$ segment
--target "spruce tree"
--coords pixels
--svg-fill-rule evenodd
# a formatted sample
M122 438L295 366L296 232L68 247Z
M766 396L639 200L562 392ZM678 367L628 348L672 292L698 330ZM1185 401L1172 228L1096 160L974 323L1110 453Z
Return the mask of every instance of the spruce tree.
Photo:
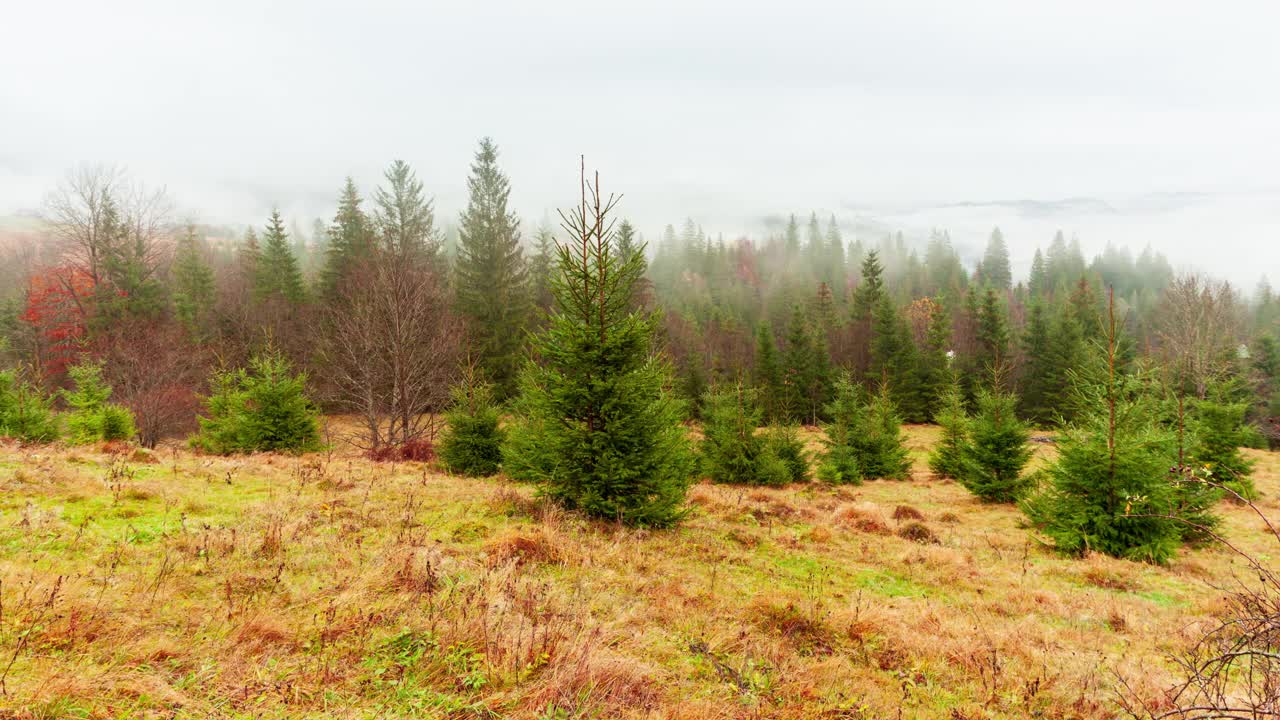
M827 226L825 238L827 247L826 259L828 276L826 282L838 292L842 302L847 286L847 263L844 243L834 213L830 218Z
M0 437L13 438L25 443L42 443L54 441L59 435L58 423L51 408L51 400L36 388L19 377L16 370L0 371Z
M551 311L554 301L552 286L555 258L555 244L553 232L547 226L540 226L534 233L534 253L530 261L529 272L533 305L543 314Z
M952 380L952 374L949 355L952 331L951 319L946 307L925 297L920 303L924 306L928 323L924 346L916 355L912 380L908 388L906 401L914 410L906 415L914 422L926 422L936 419L941 397Z
M467 320L473 350L486 377L493 381L498 399L504 399L514 392L516 379L522 359L522 331L530 311L528 272L521 250L518 218L508 210L509 182L497 165L498 150L489 138L484 138L475 156L468 181L469 203L461 218L456 268L458 309Z
M72 389L61 391L69 410L65 417L70 441L77 444L84 444L102 441L128 440L135 435L134 415L128 408L109 402L113 388L102 378L103 368L99 362L82 362L69 368L68 372L73 384Z
M854 442L855 456L864 478L910 479L911 464L901 428L901 420L887 387L882 389L868 400L860 423L854 425Z
M280 299L292 304L300 303L304 299L305 290L297 259L293 253L281 215L278 210L273 210L265 230L261 254L257 262L255 282L254 286L255 296L260 300Z
M870 250L862 261L861 270L861 281L854 294L853 301L853 315L855 320L869 320L885 294L883 275L883 268L879 260L879 256L877 250Z
M199 239L193 224L188 224L184 233L180 239L175 253L173 275L173 298L176 316L190 334L197 339L203 339L208 331L216 297L215 279L212 269L205 260Z
M245 232L244 240L238 248L236 254L236 266L235 270L240 287L252 292L256 286L258 281L259 268L262 260L262 254L260 244L256 232L253 227L248 227Z
M348 177L341 192L338 207L332 224L328 230L325 251L325 261L320 277L321 296L328 302L336 301L343 285L360 264L369 259L372 252L372 230L369 219L361 207L363 201L352 178Z
M307 396L307 375L293 373L289 362L278 352L269 350L253 357L247 369L216 371L210 382L211 392L204 400L206 414L198 419L200 430L189 442L193 447L216 454L248 453L262 451L301 453L322 449L319 411Z
M788 422L802 420L811 416L810 391L815 382L816 353L809 328L801 308L797 304L793 309L791 319L787 327L786 342L782 355L783 390L782 417Z
M419 262L436 271L444 270L441 254L441 239L435 226L432 202L426 198L422 184L408 164L401 160L395 160L384 174L387 186L377 188L373 196L375 207L373 221L382 249L409 262Z
M1223 397L1220 390L1212 397L1192 402L1191 411L1195 433L1196 443L1191 452L1192 459L1206 468L1212 482L1221 484L1247 500L1256 499L1257 493L1252 477L1253 463L1239 451L1246 439L1246 414L1249 406L1244 402L1234 402L1228 397Z
M799 228L796 216L793 212L789 218L785 233L784 245L785 255L787 259L794 258L799 254L800 246Z
M824 450L819 458L818 479L831 484L860 484L863 479L863 472L859 463L858 450L855 444L859 439L855 436L863 422L865 411L861 388L855 386L846 374L836 381L834 396L826 411L829 420L822 425Z
M992 232L981 265L985 281L992 288L999 290L1009 290L1012 285L1012 277L1008 247L999 228L995 228Z
M762 323L757 327L754 369L754 384L758 391L765 419L770 422L777 422L785 417L786 394L782 371L773 334L766 323Z
M468 366L464 371L462 380L451 389L452 407L446 416L447 428L440 445L440 457L450 472L473 476L491 476L499 471L501 460L501 448L506 434L500 426L499 412L493 401L492 386L483 380L475 368Z
M1019 410L1023 417L1040 426L1046 426L1055 421L1053 407L1055 396L1051 394L1059 390L1053 382L1054 370L1051 348L1052 342L1049 325L1045 315L1043 304L1038 300L1033 300L1030 309L1022 340L1022 348L1024 360L1022 370L1022 389Z
M1079 322L1069 307L1064 307L1060 313L1050 338L1046 375L1044 379L1043 397L1050 419L1056 422L1060 420L1071 421L1075 412L1071 376L1084 362L1085 347Z
M1036 248L1031 267L1028 285L1028 291L1032 299L1041 298L1045 296L1049 289L1048 284L1049 279L1046 264L1042 253L1039 247Z
M761 412L757 402L758 392L740 383L712 392L705 402L705 406L701 452L703 470L714 482L735 484L777 486L786 484L792 480L792 470L778 453L777 448L770 438L757 432L761 419Z
M533 339L537 362L527 363L520 379L521 394L515 406L519 421L504 450L504 462L512 476L541 483L544 494L566 507L593 516L641 526L668 526L679 521L694 462L681 420L683 412L679 402L669 394L671 370L651 352L657 317L632 310L628 305L642 268L637 256L620 263L614 250L615 237L610 217L617 200L600 196L598 179L589 185L583 172L581 205L560 215L571 241L558 248L557 274L552 285L558 306L547 328Z
M1159 423L1158 399L1144 375L1119 372L1117 362L1120 343L1114 313L1111 314L1102 358L1093 357L1073 375L1073 389L1080 412L1072 424L1059 435L1058 457L1044 469L1046 484L1022 503L1024 511L1059 550L1078 556L1093 550L1114 556L1160 564L1171 558L1185 533L1177 517L1186 512L1179 507L1180 495L1168 473L1176 461L1173 434Z
M863 389L846 376L836 382L834 399L827 411L832 420L823 427L826 448L819 471L819 477L827 482L840 483L855 482L850 474L856 472L858 478L909 479L911 464L901 431L901 422L887 388L883 386L878 394L868 399Z
M1032 453L1028 446L1029 432L1016 415L1017 399L1013 394L1001 391L998 379L993 390L980 389L977 400L977 413L970 425L970 438L966 447L967 461L959 480L967 488L985 502L1013 502L1020 498L1028 486L1028 479L1021 474Z
M936 476L959 480L969 476L968 464L970 456L969 447L971 422L964 405L964 397L959 384L953 377L940 396L936 420L942 431L941 438L931 451L928 460L930 469Z
M988 288L984 294L977 316L976 338L979 346L979 370L989 375L1008 360L1009 331L1002 306L995 290Z

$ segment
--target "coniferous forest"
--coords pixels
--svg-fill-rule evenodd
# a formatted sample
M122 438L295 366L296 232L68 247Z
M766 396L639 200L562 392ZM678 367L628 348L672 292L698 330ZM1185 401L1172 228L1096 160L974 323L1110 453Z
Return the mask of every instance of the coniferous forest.
M1248 292L1205 274L1174 271L1172 261L1155 249L1111 246L1092 258L1062 232L1042 240L1029 267L1013 267L1007 237L994 227L980 257L962 257L943 228L911 241L901 232L873 233L830 212L789 212L775 231L745 238L706 233L694 219L645 229L627 219L625 198L583 167L555 224L519 218L510 205L520 179L507 177L497 142L483 138L465 179L469 202L457 217L442 217L413 167L395 160L375 187L336 181L331 216L306 223L274 211L252 227L223 227L177 219L172 199L114 168L77 167L50 191L36 231L5 249L0 320L0 435L30 452L62 447L109 454L106 481L115 505L138 493L136 464L191 458L296 458L295 493L314 481L344 486L328 469L335 453L389 468L420 467L421 487L406 496L397 543L415 536L418 495L434 472L518 485L499 494L503 517L534 512L543 529L485 544L492 563L570 563L551 536L566 516L628 532L679 533L718 513L715 486L734 486L774 508L743 516L756 525L798 518L778 494L813 487L855 501L864 483L958 487L975 507L1003 507L1024 535L1022 574L1033 542L1049 556L1095 564L1099 556L1169 568L1221 536L1233 513L1258 510L1257 453L1280 445L1280 300L1264 282ZM1263 582L1230 593L1226 624L1251 617L1248 631L1220 629L1173 662L1190 668L1174 707L1239 707L1225 688L1245 687L1257 709L1274 699L1269 650L1276 582L1257 555L1238 551ZM547 649L515 661L458 640L439 660L475 698L486 684L515 688L555 656ZM807 653L867 653L863 639L835 641L816 598L755 606L764 624ZM834 522L863 538L886 537L927 548L949 543L917 508L899 503L890 520L872 503L844 502ZM418 595L438 593L441 569L409 554L393 583ZM429 634L396 636L402 675L439 650ZM746 679L696 640L689 647L742 689ZM61 584L45 589L45 607L23 599L27 623L56 607ZM282 554L284 525L268 526L258 557ZM1135 716L1142 691L1125 685L1116 702ZM464 522L451 532L454 541L490 531ZM812 529L802 541L828 543L831 531ZM14 637L14 659L38 654ZM236 617L236 590L226 585L230 617ZM1130 581L1087 576L1101 588ZM164 560L152 597L171 571ZM1264 680L1239 680L1246 666ZM489 579L470 592L495 592ZM938 522L960 522L953 509Z

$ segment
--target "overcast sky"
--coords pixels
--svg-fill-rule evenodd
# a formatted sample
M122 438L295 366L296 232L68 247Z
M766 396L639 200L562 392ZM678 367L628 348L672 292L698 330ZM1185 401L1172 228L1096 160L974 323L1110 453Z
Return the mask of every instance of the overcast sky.
M412 164L448 220L460 209L468 165L478 137L493 135L513 183L513 203L530 220L573 200L578 154L601 169L607 187L627 193L624 209L651 230L691 215L714 231L737 235L766 214L796 211L909 215L922 226L933 224L927 208L950 203L1081 197L1138 198L1157 193L1198 193L1200 198L1252 198L1260 213L1235 230L1245 253L1257 232L1257 251L1272 265L1280 263L1279 182L1280 150L1280 2L1085 1L787 2L566 2L555 0L508 2L63 2L8 3L0 55L0 213L35 207L59 175L80 161L121 164L150 185L165 185L181 206L210 221L255 222L275 203L301 219L331 214L334 195L347 173L368 190L391 159ZM1192 238L1167 239L1156 225L1113 238L1138 247L1151 240L1182 260L1197 259ZM1048 242L1013 235L1015 245Z

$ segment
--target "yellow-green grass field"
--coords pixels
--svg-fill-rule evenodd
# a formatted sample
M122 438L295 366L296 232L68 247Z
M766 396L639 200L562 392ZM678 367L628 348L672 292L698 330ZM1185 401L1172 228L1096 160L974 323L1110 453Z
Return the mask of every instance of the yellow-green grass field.
M305 456L208 457L174 447L114 456L94 448L0 448L0 661L2 718L1028 718L1113 718L1120 677L1153 703L1173 680L1165 655L1186 645L1222 605L1218 589L1244 566L1220 547L1184 550L1168 568L1104 558L1066 559L1043 547L1014 506L982 505L954 482L930 479L923 460L937 429L909 428L916 469L914 480L834 488L815 483L776 490L696 484L687 521L673 531L641 531L587 521L539 502L532 488L503 480L455 477L419 464L374 464L344 450ZM1265 559L1278 550L1246 508L1223 504L1226 536ZM1280 457L1251 450L1264 511L1280 516ZM1053 450L1039 445L1037 463Z

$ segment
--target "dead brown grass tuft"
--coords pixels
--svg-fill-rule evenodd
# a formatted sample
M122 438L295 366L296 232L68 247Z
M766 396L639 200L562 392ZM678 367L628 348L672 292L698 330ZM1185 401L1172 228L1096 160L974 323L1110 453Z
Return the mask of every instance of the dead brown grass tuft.
M809 542L824 544L828 543L832 540L833 534L827 527L820 525L816 525L809 530L804 536Z
M834 513L836 522L842 525L864 533L883 535L890 535L892 532L879 507L869 501L855 504L849 503L839 506Z
M916 543L927 544L937 544L939 540L932 530L922 522L913 521L905 524L897 532L898 536Z
M289 648L295 643L286 625L280 618L265 614L259 614L244 621L235 630L232 635L234 643L252 654L261 654L277 648Z
M532 705L540 709L544 717L615 717L625 712L629 714L654 710L661 705L663 698L650 669L640 662L588 646L579 650L573 661L558 664L541 679L541 686L531 697Z
M956 524L960 522L960 517L952 512L949 511L941 513L938 517L938 521L947 524Z
M758 596L752 600L747 609L753 624L766 632L785 639L805 654L830 654L833 649L834 632L821 608L801 598L785 595L773 596Z
M907 505L898 505L895 509L892 515L893 520L901 522L905 520L924 521L924 515L919 510Z
M509 562L521 565L532 563L559 564L565 561L566 553L561 544L562 540L545 529L539 528L525 531L512 530L497 537L484 544L488 565L492 567Z
M1083 562L1084 566L1079 575L1080 579L1086 584L1105 589L1127 592L1132 592L1138 588L1138 583L1133 569L1129 563L1100 555L1095 553L1086 558Z

